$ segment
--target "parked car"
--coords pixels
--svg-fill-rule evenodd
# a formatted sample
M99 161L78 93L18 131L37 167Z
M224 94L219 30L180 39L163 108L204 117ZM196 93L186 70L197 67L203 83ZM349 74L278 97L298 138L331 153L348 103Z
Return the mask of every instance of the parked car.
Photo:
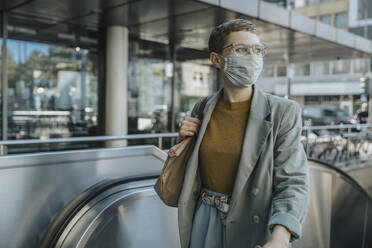
M303 123L306 121L311 120L311 126L331 125L350 124L355 124L356 122L355 118L351 115L350 115L345 111L333 105L306 105L302 107L302 119ZM318 134L318 133L315 129L314 132Z
M302 108L302 119L305 120L311 119L312 120L312 124L313 126L322 125L330 125L347 124L351 124L356 123L356 122L355 118L351 115L350 115L343 110L335 106L331 105L307 105L303 107Z

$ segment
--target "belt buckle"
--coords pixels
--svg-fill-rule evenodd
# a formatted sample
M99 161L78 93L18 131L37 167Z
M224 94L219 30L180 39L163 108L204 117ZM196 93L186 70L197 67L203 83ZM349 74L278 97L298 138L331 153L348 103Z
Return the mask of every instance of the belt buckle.
M227 196L219 196L211 195L204 191L203 191L201 195L202 199L206 204L214 206L220 211L225 214L228 212L229 208L229 200Z
M221 207L221 211L224 213L227 213L229 210L229 204L225 203L223 203Z
M228 200L226 196L221 196L223 197L220 197L218 205L219 210L224 213L227 213L229 209L229 207Z
M214 201L214 196L211 196L209 195L205 192L203 192L202 195L202 199L205 203L209 205L213 205Z

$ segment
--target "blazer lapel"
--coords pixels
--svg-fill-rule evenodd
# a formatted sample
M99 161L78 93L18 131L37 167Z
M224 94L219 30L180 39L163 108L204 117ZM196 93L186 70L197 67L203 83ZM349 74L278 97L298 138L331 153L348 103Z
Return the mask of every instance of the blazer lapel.
M230 211L233 208L244 186L248 180L264 147L264 144L272 128L272 123L269 118L270 112L270 106L267 97L267 95L253 84L254 90L253 97L251 103L251 107L247 122L243 142L241 154L232 194Z

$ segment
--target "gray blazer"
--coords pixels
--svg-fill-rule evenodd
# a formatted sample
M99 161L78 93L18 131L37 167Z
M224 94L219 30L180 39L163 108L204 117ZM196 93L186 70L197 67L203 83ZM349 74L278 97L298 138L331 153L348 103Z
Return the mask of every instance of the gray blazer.
M299 104L292 100L268 94L253 85L254 89L250 112L247 122L241 155L233 190L230 208L226 221L226 236L228 248L253 248L263 246L269 238L274 224L280 224L288 228L291 233L291 241L300 238L302 234L301 227L307 214L310 199L309 184L309 173L306 154L300 140L302 127L301 116L301 108ZM178 204L178 220L181 248L189 247L194 212L201 188L201 181L198 168L199 156L199 148L209 121L219 96L223 95L223 87L211 96L205 106L204 113L204 119L200 127L195 146L188 161L183 185ZM190 116L195 117L202 98L195 105Z

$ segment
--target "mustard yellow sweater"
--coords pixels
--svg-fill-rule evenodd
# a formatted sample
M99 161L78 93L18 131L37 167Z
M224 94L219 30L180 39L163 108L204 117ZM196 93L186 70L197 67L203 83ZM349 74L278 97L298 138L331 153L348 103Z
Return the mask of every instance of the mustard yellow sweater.
M227 194L232 194L236 174L240 157L243 140L251 103L251 99L246 101L234 102L225 101L221 96L216 105L203 137L199 152L199 165L201 178L203 186L216 192Z

